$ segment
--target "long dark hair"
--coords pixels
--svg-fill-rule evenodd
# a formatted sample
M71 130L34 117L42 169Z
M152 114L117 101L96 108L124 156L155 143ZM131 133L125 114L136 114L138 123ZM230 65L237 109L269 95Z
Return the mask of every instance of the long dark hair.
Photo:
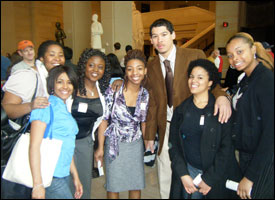
M47 79L47 90L49 94L51 94L53 93L55 84L57 79L62 73L66 73L72 84L74 88L72 96L75 97L78 87L77 75L74 70L70 67L69 66L59 65L60 66L53 67L49 72Z
M80 95L86 96L85 79L85 77L86 65L89 59L94 56L98 56L102 58L105 62L105 68L103 76L98 82L99 82L99 87L102 94L104 94L109 85L109 81L111 76L111 69L109 61L107 57L104 53L99 50L91 48L86 48L82 53L80 57L77 65L78 71L78 82L79 86L78 87Z

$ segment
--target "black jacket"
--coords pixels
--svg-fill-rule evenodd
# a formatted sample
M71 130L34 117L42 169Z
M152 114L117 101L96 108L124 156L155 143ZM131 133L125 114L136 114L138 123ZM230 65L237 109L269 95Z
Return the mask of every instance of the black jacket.
M236 106L236 110L233 116L234 119L232 132L235 146L240 152L240 163L243 173L243 175L253 182L252 197L260 197L255 192L261 195L265 192L260 191L259 187L265 188L272 187L273 189L273 198L274 196L274 139L274 73L259 63L248 78L246 75L242 80L240 84L242 96L239 99ZM267 184L267 183L269 178L272 184ZM262 180L266 176L268 179Z
M201 138L201 155L203 171L202 180L212 188L206 197L210 198L226 198L227 192L225 185L226 179L230 176L229 171L230 166L233 162L236 170L238 169L231 140L231 120L224 124L218 123L218 115L213 117L215 99L213 95L209 92L209 102L205 109L205 120L203 132ZM183 145L182 136L180 132L180 127L184 119L185 120L191 120L193 119L186 116L192 116L188 109L193 100L193 95L187 99L175 109L170 126L169 147L169 153L171 161L172 175L172 181L170 194L170 198L183 198L182 194L183 186L180 177L189 174L187 168ZM234 173L239 174L236 172L232 172Z

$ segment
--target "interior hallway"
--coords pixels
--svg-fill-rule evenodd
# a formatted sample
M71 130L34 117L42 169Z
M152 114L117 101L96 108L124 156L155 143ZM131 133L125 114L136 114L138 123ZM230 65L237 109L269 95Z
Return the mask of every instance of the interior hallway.
M146 183L145 188L141 193L141 199L160 199L159 187L158 183L157 172L157 167L156 165L152 168L145 165L145 177ZM105 181L105 175L100 177L92 179L92 186L91 199L106 199L106 191L104 187ZM120 199L128 199L128 192L121 192L120 195Z

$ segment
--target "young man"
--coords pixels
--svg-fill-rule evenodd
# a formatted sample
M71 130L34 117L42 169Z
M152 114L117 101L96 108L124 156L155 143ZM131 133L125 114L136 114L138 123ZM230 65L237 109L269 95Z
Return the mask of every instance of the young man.
M153 153L154 149L154 141L156 133L158 132L159 138L159 146L157 159L158 167L158 175L160 187L161 198L167 199L169 197L171 182L171 163L168 152L169 148L168 142L170 123L174 109L191 94L188 88L188 83L187 70L189 63L193 60L206 57L202 50L183 48L179 48L174 45L173 41L176 37L172 23L165 19L157 19L150 27L151 42L156 50L158 51L158 55L152 61L148 63L147 70L147 82L145 86L148 90L150 94L149 107L146 123L145 140L146 149L150 148ZM227 122L231 114L231 110L230 101L225 97L226 93L222 91L220 86L216 86L213 92L216 98L215 109L215 116L219 112L219 121L222 123ZM165 81L166 73L166 67L170 80ZM170 86L170 90L166 91L166 81ZM164 61L168 60L170 64L165 64Z
M17 51L19 55L23 57L23 60L12 67L11 72L11 74L20 69L25 69L29 68L34 67L35 63L35 54L34 45L31 41L27 40L23 40L18 43L18 46Z

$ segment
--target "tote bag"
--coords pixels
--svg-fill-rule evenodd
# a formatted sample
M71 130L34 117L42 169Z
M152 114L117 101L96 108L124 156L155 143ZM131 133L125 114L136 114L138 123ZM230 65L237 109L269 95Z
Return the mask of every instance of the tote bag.
M30 133L26 133L21 135L14 147L5 169L2 177L7 180L13 182L24 185L31 188L33 187L33 183L32 174L30 168L29 157L29 153ZM50 124L47 128L44 135L40 148L41 160L41 171L42 181L45 188L51 185L52 179L61 150L62 145L63 141L52 138L52 134L51 127L53 119L52 108L50 105L51 113L51 117ZM48 132L51 134L47 137Z

